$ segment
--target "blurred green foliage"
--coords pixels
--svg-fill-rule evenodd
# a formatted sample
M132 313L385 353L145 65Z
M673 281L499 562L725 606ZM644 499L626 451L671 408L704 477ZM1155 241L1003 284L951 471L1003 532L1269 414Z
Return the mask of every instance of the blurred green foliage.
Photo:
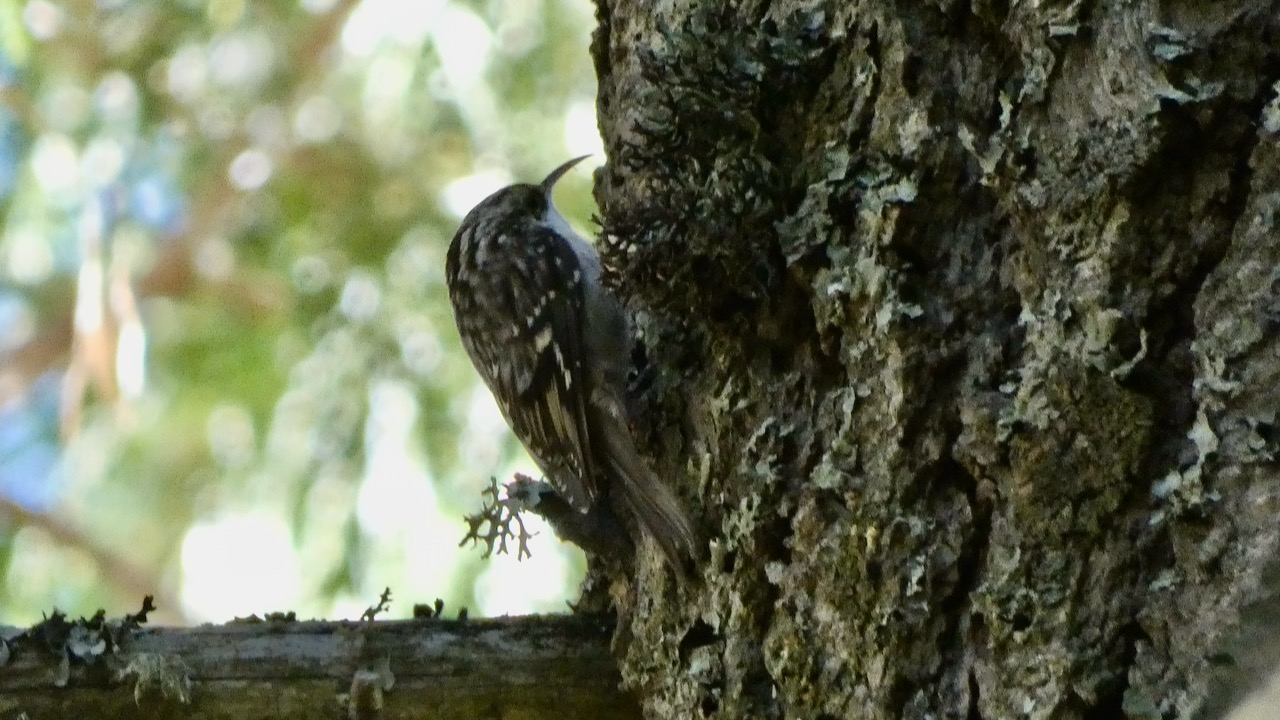
M307 616L354 616L391 585L394 616L437 597L475 612L562 608L582 561L546 532L535 542L533 563L483 562L477 549L455 547L490 475L506 478L523 461L457 344L443 281L443 257L459 215L490 191L515 179L534 180L570 155L600 151L594 124L594 76L586 49L592 22L588 0L246 2L242 0L0 0L0 471L0 623L27 624L54 607L76 614L133 609L145 593L157 593L164 621L193 621L288 608ZM582 226L591 210L587 172L563 180L560 205Z

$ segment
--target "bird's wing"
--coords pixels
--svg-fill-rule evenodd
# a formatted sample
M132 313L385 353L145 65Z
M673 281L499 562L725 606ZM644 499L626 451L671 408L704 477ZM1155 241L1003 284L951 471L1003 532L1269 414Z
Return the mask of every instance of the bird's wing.
M584 363L585 300L582 270L572 248L550 229L541 229L519 240L528 246L520 251L527 261L515 267L499 291L509 295L501 300L509 307L529 309L497 338L491 338L493 357L479 358L474 347L467 348L513 430L547 476L547 480L579 511L587 511L599 496L588 422L589 378Z

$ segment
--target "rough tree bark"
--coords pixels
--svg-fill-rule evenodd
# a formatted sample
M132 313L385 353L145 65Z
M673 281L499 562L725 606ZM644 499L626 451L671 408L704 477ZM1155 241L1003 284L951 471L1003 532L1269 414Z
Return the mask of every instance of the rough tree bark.
M583 720L605 717L631 720L640 716L633 696L621 690L608 648L609 619L580 615L467 621L433 619L392 622L305 622L277 621L182 628L142 628L126 623L46 622L20 637L0 626L0 720L176 718L203 720L258 718L348 718L352 720L471 720L490 717Z
M601 0L593 53L600 80L599 117L610 161L597 181L607 263L641 319L646 443L700 514L714 546L704 588L662 586L650 552L631 591L615 593L622 612L616 646L625 681L642 690L654 718L1177 718L1221 712L1275 656L1243 657L1232 650L1240 609L1271 591L1258 581L1276 550L1280 387L1280 25L1275 1L1022 2L748 1L737 3L652 3Z

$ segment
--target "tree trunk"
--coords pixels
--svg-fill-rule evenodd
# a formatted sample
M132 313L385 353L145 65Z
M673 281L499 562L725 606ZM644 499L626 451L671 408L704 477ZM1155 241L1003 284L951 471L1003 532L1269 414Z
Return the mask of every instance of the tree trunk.
M615 593L622 613L616 646L624 676L654 718L1177 718L1228 707L1275 654L1246 659L1231 649L1240 609L1264 590L1259 580L1276 550L1280 387L1280 26L1277 2L834 2L648 3L601 0L593 53L600 80L599 115L609 159L597 182L606 262L641 320L639 403L648 447L700 517L714 548L703 586L661 585L655 553L643 552L634 590Z

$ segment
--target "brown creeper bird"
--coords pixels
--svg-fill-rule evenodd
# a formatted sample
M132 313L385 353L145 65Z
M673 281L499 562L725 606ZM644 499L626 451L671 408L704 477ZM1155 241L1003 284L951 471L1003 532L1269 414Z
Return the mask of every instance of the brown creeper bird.
M467 214L451 242L446 259L446 281L463 347L495 398L510 427L544 473L549 484L579 513L587 513L602 501L625 509L656 541L674 568L683 572L701 554L696 533L679 501L639 456L627 424L624 395L630 352L628 323L620 304L601 283L601 261L594 248L576 233L554 207L551 196L555 181L586 156L573 159L552 171L539 185L513 184L490 195Z

